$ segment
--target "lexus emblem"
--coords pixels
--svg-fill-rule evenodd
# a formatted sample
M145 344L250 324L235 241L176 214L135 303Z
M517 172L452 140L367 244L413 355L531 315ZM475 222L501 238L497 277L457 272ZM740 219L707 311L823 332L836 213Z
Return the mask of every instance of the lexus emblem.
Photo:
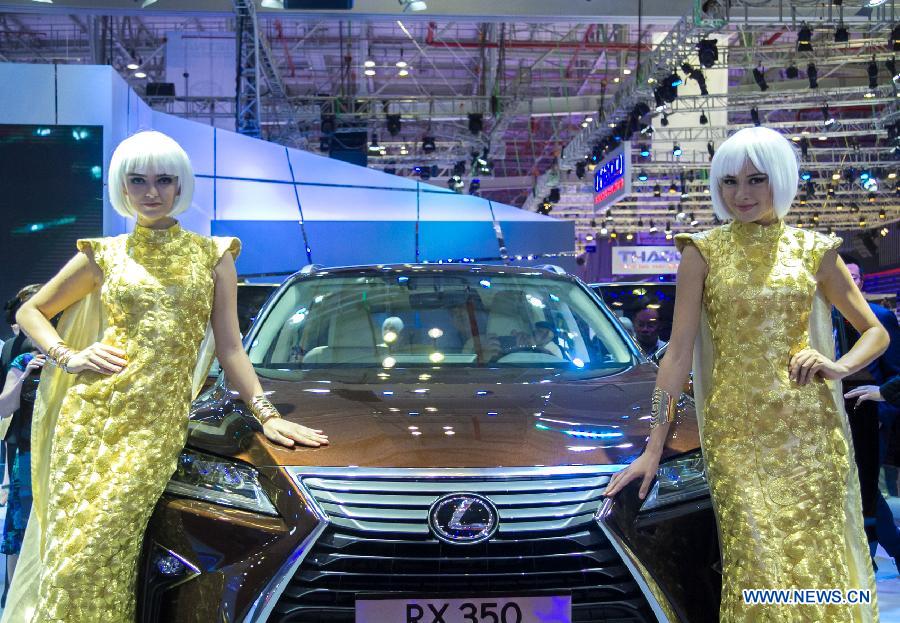
M474 544L484 542L492 537L499 525L499 514L496 507L489 499L475 493L456 493L438 498L431 507L428 514L429 526L439 540L452 544Z

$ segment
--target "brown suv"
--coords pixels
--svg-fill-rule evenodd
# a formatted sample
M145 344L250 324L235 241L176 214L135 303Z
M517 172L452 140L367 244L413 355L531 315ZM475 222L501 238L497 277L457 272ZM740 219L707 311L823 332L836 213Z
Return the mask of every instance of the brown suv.
M195 403L186 450L147 530L140 591L141 622L459 623L711 621L718 620L719 550L693 412L687 397L651 494L641 503L634 483L611 502L602 497L609 476L637 457L645 442L656 366L642 357L604 303L578 279L537 269L449 264L369 266L322 270L292 277L270 298L244 342L266 390L286 418L327 431L332 445L317 449L283 449L267 442L222 378Z

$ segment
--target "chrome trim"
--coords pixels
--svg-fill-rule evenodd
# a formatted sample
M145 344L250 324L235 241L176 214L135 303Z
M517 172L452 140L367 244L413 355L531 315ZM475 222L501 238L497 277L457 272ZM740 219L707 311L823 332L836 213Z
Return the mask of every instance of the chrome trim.
M337 475L356 478L427 477L445 478L460 477L524 477L575 474L615 474L627 465L564 465L560 466L496 467L492 468L362 468L354 466L342 467L324 467L300 466L287 468L289 472L307 477L312 476L328 476Z
M596 523L607 538L633 577L651 608L660 623L678 623L671 621L649 586L647 582L656 582L651 578L646 578L634 562L635 556L626 543L617 536L605 523L605 519L610 513L613 502L613 498L608 498L597 512L595 516Z
M269 581L265 588L253 603L244 618L242 623L264 623L268 618L286 586L330 522L328 517L302 483L289 469L288 471L308 508L312 511L319 523L315 527Z
M287 467L294 480L300 481L336 527L376 533L429 534L428 510L437 499L448 494L472 492L485 496L497 507L500 519L500 532L506 534L529 531L567 529L590 522L603 500L603 492L610 479L609 474L622 468L616 465L568 466L546 467L482 468L383 468Z

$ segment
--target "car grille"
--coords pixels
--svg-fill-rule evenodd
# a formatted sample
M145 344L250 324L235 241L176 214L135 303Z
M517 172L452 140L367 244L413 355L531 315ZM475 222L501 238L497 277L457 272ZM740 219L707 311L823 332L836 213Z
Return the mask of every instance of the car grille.
M373 476L374 470L358 477L350 470L328 474L295 474L331 521L282 593L270 616L270 621L314 623L353 623L355 599L365 595L439 597L517 596L531 594L572 595L573 621L629 623L655 620L636 582L593 519L609 476L609 466L535 475L509 470L481 470L477 476L467 476L465 470L433 470L397 475L401 470L384 470L385 475ZM489 498L498 508L501 523L496 534L487 542L466 546L443 543L430 534L426 514L438 497L457 492L477 493Z

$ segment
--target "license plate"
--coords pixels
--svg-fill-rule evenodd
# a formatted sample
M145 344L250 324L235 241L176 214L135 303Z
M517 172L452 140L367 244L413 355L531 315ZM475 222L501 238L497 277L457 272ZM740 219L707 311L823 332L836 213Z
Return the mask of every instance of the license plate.
M462 599L417 598L411 599L356 600L355 605L355 623L571 623L571 596L531 596L526 597Z

